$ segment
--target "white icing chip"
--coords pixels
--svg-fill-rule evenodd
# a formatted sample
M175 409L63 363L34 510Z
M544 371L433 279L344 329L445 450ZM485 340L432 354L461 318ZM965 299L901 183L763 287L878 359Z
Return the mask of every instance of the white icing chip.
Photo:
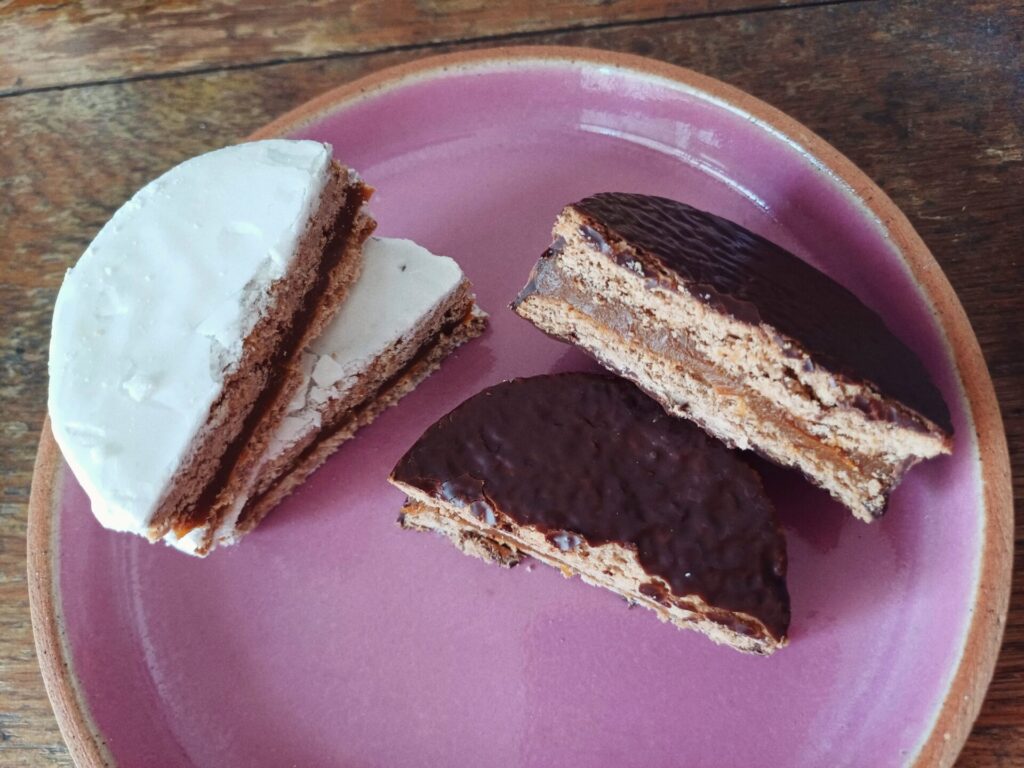
M154 389L154 382L149 378L137 372L124 382L123 386L133 400L140 402L146 399Z
M345 370L334 358L329 355L321 355L317 359L311 378L316 385L320 387L328 387L343 378L345 374Z

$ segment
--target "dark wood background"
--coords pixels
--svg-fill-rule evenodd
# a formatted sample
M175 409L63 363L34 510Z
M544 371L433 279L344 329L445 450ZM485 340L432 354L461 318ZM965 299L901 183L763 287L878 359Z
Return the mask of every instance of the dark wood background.
M1008 433L1017 505L1024 496L1024 127L1024 4L1017 2L885 2L772 2L768 0L593 0L577 3L500 0L281 3L244 1L79 3L0 1L0 555L0 765L70 765L42 686L31 638L25 567L26 510L36 443L45 408L47 346L52 305L63 274L118 205L142 184L187 157L233 141L326 89L382 67L431 53L500 44L581 45L636 53L684 65L738 86L791 114L845 153L894 198L929 245L966 308L991 370ZM960 764L985 768L1024 766L1024 574L1017 568L1004 648L992 686Z

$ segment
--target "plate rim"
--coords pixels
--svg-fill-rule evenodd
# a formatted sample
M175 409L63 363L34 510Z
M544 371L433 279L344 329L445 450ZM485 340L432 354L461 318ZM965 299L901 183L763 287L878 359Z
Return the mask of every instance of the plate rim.
M246 137L249 141L288 134L332 112L414 81L503 67L539 65L603 66L628 74L657 79L697 92L747 116L771 130L833 176L880 224L925 298L949 347L978 447L982 493L982 545L971 618L956 668L932 726L913 759L913 766L951 766L968 738L992 678L1003 637L1010 595L1014 539L1013 501L1008 448L995 390L979 344L963 308L945 274L911 224L887 194L833 146L793 118L744 91L697 71L637 55L581 47L525 45L483 48L428 56L386 67L329 90L278 117ZM115 761L91 716L76 677L65 629L58 580L58 521L63 462L46 416L41 430L28 507L27 564L31 617L37 655L47 693L61 733L77 766L114 766Z

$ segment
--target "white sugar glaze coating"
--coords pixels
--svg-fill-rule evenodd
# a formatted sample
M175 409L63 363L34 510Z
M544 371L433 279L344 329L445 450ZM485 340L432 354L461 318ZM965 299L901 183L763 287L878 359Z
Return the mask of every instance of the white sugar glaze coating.
M298 391L268 450L270 456L279 453L309 430L320 426L320 411L327 401L344 397L376 359L412 332L457 290L463 278L462 270L452 258L434 254L410 240L387 238L370 238L364 247L363 271L337 315L321 334L303 353L302 365L309 375Z
M301 363L305 378L264 455L260 465L270 464L299 439L321 427L323 410L330 401L342 398L359 383L376 359L410 335L456 292L463 280L463 273L457 263L448 257L435 255L410 240L371 237L365 244L362 270L341 308L318 338L302 352ZM242 496L217 531L216 538L220 544L231 543L234 525L247 499ZM205 528L179 539L168 533L165 541L183 551L193 553L202 542Z
M212 404L221 392L224 379L239 363L244 339L267 308L271 286L286 273L329 178L331 147L314 141L269 140L232 146L187 160L145 186L117 211L66 276L55 304L50 350L48 408L54 435L69 465L90 498L94 515L107 528L145 534L174 476L202 436Z

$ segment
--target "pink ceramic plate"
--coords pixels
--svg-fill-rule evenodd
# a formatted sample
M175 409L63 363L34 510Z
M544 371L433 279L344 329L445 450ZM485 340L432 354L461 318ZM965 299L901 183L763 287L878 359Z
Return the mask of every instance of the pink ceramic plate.
M963 312L926 248L888 198L832 148L788 117L720 82L649 60L576 49L512 49L429 59L375 75L326 95L260 132L322 139L378 189L372 206L384 235L410 237L461 262L493 320L488 334L460 351L414 393L348 444L241 545L201 561L100 528L44 429L34 491L30 541L34 617L44 673L65 735L79 763L130 766L434 765L499 766L877 766L950 764L967 734L992 670L1007 605L1011 517L1006 450L990 381ZM788 538L793 615L791 645L769 659L745 656L659 622L651 612L627 609L619 598L540 566L505 571L466 557L435 536L401 531L394 523L403 498L384 481L392 465L423 429L470 394L509 377L592 367L583 355L546 337L505 308L546 246L554 217L564 203L601 190L641 191L677 198L734 219L795 251L851 288L921 355L955 415L956 453L912 470L880 523L864 525L791 473L766 471Z

